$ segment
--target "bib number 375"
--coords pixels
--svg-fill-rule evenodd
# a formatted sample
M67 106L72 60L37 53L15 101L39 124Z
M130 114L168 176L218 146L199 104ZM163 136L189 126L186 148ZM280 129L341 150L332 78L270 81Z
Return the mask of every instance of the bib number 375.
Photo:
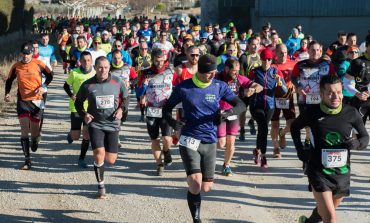
M322 163L325 168L328 168L341 167L345 165L346 165L347 161L348 151L345 149L322 149Z

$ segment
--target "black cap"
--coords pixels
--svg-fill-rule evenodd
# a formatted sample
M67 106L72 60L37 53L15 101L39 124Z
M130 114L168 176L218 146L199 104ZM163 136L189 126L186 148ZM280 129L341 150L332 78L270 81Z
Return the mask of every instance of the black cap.
M24 54L30 54L34 52L34 49L32 44L28 43L24 43L23 45L22 43L21 52Z

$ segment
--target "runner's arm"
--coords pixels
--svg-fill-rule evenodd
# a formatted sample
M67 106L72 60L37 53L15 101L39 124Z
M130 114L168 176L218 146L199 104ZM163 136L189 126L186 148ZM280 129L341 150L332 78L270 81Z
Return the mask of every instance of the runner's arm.
M71 90L70 86L66 81L63 86L64 89L68 96L71 97L74 95Z
M175 87L170 97L164 106L163 105L162 112L163 117L169 124L169 125L177 131L179 130L184 123L180 121L176 121L172 116L172 111L175 106L179 103L181 102L181 96L180 89L177 87Z
M291 125L291 134L293 141L294 144L297 151L297 155L300 160L303 161L307 161L308 159L308 157L306 153L305 152L304 147L301 140L301 129L309 125L310 120L309 120L307 115L303 114L304 115L301 114L295 119Z
M83 83L79 90L76 96L75 105L76 110L80 116L81 117L85 117L87 111L85 111L84 106L83 107L84 102L87 98L87 85Z
M11 71L10 71L8 79L6 80L5 91L5 95L9 94L12 86L13 81L17 78L16 77L15 69L16 68L12 67Z
M369 136L367 131L365 127L362 119L358 111L356 109L355 113L356 112L354 116L355 118L354 125L353 123L353 128L358 132L357 137L357 139L353 139L353 140L357 140L358 142L357 146L354 148L353 149L361 150L366 149L367 146L369 142Z

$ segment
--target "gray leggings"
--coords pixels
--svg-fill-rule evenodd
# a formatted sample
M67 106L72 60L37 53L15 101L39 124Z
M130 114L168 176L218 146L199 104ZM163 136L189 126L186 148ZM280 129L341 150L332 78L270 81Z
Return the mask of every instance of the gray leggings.
M216 155L216 143L208 144L200 143L198 150L196 151L180 145L179 147L180 153L187 176L197 173L202 173L202 181L207 182L212 182L214 178L215 169Z

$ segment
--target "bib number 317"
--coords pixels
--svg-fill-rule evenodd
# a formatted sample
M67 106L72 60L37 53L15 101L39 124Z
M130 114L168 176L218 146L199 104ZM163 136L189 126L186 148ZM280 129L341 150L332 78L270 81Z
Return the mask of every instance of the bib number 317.
M197 151L199 147L201 141L191 137L187 136L181 135L179 142L180 145L195 151Z

